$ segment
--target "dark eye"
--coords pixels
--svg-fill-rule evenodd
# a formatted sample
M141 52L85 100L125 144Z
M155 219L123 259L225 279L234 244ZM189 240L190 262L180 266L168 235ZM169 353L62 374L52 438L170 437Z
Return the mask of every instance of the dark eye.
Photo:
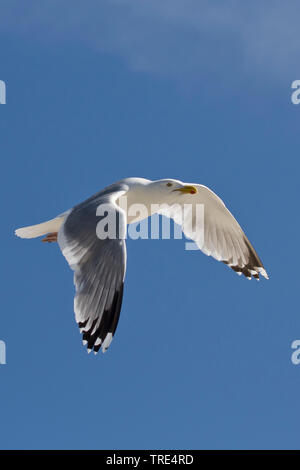
M166 185L166 186L171 187L172 185L172 183L168 182Z

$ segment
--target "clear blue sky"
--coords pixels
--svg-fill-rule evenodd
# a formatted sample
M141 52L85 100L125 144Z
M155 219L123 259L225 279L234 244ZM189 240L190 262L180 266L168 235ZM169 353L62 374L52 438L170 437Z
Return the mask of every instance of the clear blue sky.
M232 1L212 9L207 2L187 1L184 10L180 1L141 2L73 1L29 1L22 8L13 0L1 2L0 53L0 79L7 83L7 104L0 106L2 237L0 338L7 343L7 365L0 365L0 448L61 448L140 449L299 448L299 407L300 367L291 364L291 341L300 338L299 294L299 141L300 107L291 104L291 82L299 78L299 43L297 23L299 4L290 1L290 8L280 2L252 2L250 6ZM128 241L128 265L122 314L116 336L106 355L87 355L73 317L73 276L56 244L43 244L38 240L19 240L12 234L15 228L49 219L114 181L133 175L154 179L169 177L207 185L218 193L234 213L261 257L270 275L270 281L250 282L200 252L185 252L183 240Z

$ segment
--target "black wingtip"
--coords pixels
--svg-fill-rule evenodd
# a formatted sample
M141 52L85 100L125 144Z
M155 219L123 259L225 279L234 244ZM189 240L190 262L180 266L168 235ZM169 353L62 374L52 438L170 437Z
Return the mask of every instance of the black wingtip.
M252 277L259 280L261 275L267 279L269 279L268 275L259 257L249 241L245 236L244 241L248 249L248 262L245 266L242 262L237 265L233 265L231 261L222 261L238 274L243 274L246 278L251 279Z
M97 318L93 323L88 331L83 331L82 336L83 342L87 347L88 351L93 350L96 354L102 346L103 352L105 352L107 348L103 348L103 344L108 334L111 334L111 339L112 339L116 330L118 323L122 304L123 294L124 285L122 284L119 290L115 294L110 308L104 311L99 325L97 329L93 332L94 329L97 322ZM88 322L88 318L85 322L79 322L78 325L80 329L84 329Z

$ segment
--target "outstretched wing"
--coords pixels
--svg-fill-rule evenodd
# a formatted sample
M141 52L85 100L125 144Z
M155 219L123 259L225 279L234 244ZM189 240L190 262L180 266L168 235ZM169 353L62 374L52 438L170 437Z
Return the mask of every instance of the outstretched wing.
M123 292L123 286L126 268L126 247L125 243L126 223L126 213L116 205L115 200L126 192L124 191L107 193L103 192L74 207L67 216L58 233L58 243L63 254L74 271L74 282L76 289L76 293L74 301L75 318L83 335L83 343L87 345L88 351L93 350L96 354L102 346L103 353L109 347L117 327L121 308ZM107 215L107 211L115 215L116 227L115 239L110 235L103 239L98 238L96 231L98 222ZM99 217L96 213L101 206L105 208L106 213Z
M268 279L268 276L259 257L235 218L227 208L221 199L212 191L208 188L202 185L193 184L192 185L197 188L197 194L179 194L174 192L174 205L160 212L164 215L173 218L175 222L181 225L185 235L195 241L198 246L205 254L225 263L240 275L243 274L250 280L252 276L258 280L260 274ZM204 218L197 219L196 204L203 205L204 209Z

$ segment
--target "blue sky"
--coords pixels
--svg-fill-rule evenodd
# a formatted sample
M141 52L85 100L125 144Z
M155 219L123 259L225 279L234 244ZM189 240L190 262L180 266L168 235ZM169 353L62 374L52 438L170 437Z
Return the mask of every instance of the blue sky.
M7 345L7 365L0 365L0 448L163 449L299 448L299 401L300 367L291 363L291 343L300 337L298 270L298 203L300 106L291 104L291 82L299 78L299 53L296 23L299 6L291 0L289 7L278 2L252 2L251 7L230 0L225 8L220 2L198 2L162 1L158 2L110 1L37 2L29 1L21 8L13 0L1 2L0 78L7 84L7 105L0 105L2 182L1 186L2 216L2 305L0 317L0 337ZM73 316L73 276L57 246L13 237L14 228L49 219L114 181L130 175L154 179L171 177L207 185L220 195L237 218L260 255L270 275L270 281L249 282L202 253L184 251L184 240L128 240L128 266L121 318L114 341L106 355L86 355Z

